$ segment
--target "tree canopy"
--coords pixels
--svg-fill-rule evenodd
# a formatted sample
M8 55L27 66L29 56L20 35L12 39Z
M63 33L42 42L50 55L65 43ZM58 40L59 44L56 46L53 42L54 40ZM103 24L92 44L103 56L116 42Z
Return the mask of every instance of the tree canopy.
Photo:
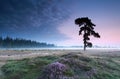
M0 47L3 48L13 48L22 47L20 48L25 47L52 47L56 46L53 44L49 44L42 42L38 42L24 39L17 38L13 39L14 38L8 37L4 38L0 37Z
M81 17L83 18L78 18L75 20L75 24L78 25L79 25L80 28L79 35L83 34L81 33L84 32L83 36L84 46L84 50L86 50L86 47L92 47L92 43L87 41L91 40L90 39L89 36L91 36L91 35L97 38L101 38L100 37L99 33L95 32L94 29L95 26L97 26L90 21L92 20L87 17Z

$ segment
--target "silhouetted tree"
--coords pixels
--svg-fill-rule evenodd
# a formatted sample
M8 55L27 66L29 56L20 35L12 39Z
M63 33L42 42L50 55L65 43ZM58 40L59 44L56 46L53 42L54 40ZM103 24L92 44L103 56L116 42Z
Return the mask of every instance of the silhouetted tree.
M86 50L86 47L92 47L92 43L87 41L90 40L89 36L92 35L95 37L100 38L100 37L99 33L95 32L94 30L94 26L97 26L90 21L92 20L87 17L81 17L83 18L78 18L75 20L75 24L78 25L79 25L80 28L79 35L83 34L82 33L83 30L84 32L83 36L84 46L84 50Z

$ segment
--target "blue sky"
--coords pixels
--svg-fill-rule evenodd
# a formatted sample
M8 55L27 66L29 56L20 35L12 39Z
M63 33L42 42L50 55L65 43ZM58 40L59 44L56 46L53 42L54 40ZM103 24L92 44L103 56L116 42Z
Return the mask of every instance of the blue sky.
M41 42L44 42L53 43L57 45L63 45L67 46L72 45L83 45L82 36L78 36L79 28L78 26L74 24L74 20L79 17L89 17L92 21L95 25L96 24L95 30L100 33L101 37L100 39L95 38L91 37L91 41L92 41L94 45L100 45L105 46L103 45L112 46L119 46L120 44L120 36L119 38L120 30L119 32L120 26L120 0L0 0L0 36L4 37L9 36L14 38L19 37L17 38L22 38L34 40Z

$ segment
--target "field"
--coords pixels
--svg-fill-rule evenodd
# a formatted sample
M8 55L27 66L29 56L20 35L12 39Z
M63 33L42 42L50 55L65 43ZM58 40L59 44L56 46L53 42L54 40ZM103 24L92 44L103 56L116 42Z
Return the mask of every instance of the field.
M0 66L1 68L0 75L2 79L38 79L36 78L43 79L47 79L49 78L45 78L43 73L44 69L50 64L55 62L59 62L67 66L68 70L64 72L63 76L67 78L68 79L120 79L120 50L118 49L96 49L90 50L90 49L86 51L80 50L0 50ZM40 77L44 77L44 78L40 78ZM63 77L62 79L64 79ZM67 60L69 61L66 61Z

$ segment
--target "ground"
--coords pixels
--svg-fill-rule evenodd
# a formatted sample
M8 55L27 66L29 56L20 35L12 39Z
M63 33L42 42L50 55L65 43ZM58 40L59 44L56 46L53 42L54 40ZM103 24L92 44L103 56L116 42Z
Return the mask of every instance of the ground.
M21 60L27 58L34 58L39 57L43 56L41 57L47 56L51 56L49 55L54 56L60 56L71 53L76 54L76 55L79 54L86 57L93 58L96 60L97 61L99 61L95 59L100 59L98 58L102 59L106 58L106 57L111 59L116 63L117 63L120 68L120 58L119 60L120 56L120 50L118 49L108 49L110 50L106 49L98 49L90 50L90 49L86 51L80 50L0 50L0 67L1 67L9 61L7 60ZM2 75L2 73L0 70L0 75Z

